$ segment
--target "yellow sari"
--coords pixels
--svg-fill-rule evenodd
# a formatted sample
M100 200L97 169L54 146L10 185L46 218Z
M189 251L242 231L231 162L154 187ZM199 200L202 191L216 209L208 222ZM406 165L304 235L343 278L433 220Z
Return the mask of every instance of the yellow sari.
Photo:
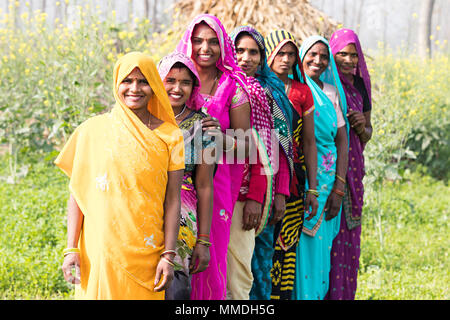
M164 247L164 201L169 171L184 169L184 145L182 133L176 124L171 106L159 75L152 60L144 54L133 52L122 57L116 64L114 71L114 95L116 103L111 112L91 118L81 124L74 132L55 161L56 165L60 167L70 178L69 188L84 216L79 243L81 266L81 284L76 286L76 299L164 299L164 292L154 292L154 283L156 268ZM153 93L148 105L148 110L155 116L165 122L152 131L125 105L118 95L118 87L121 81L137 66L151 86Z

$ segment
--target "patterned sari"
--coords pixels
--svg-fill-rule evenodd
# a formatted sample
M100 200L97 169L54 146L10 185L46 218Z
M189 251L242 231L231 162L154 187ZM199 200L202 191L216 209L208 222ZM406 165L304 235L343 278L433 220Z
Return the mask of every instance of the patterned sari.
M340 231L333 243L331 257L330 288L326 298L330 299L337 300L343 299L348 300L354 300L357 286L357 276L359 267L361 224L361 216L363 204L364 188L362 180L365 174L363 153L365 145L362 143L353 128L350 128L349 137L349 165L346 178L347 184L347 191L343 201L343 212ZM340 29L331 35L330 46L334 55L349 44L354 44L358 54L358 64L355 71L355 76L360 76L363 80L367 95L371 104L371 88L370 77L358 37L351 29ZM348 109L363 112L363 94L354 85L349 82L345 76L340 75L347 101Z
M319 205L316 216L310 220L305 220L303 225L302 234L297 250L298 258L296 264L296 275L293 299L300 300L323 299L328 290L331 245L338 232L340 223L340 211L338 216L328 221L325 220L324 206L331 191L335 180L336 169L337 151L335 140L338 128L337 123L337 115L333 103L320 87L306 75L306 81L313 94L315 105L314 117L318 164L317 177L319 195L318 199ZM340 98L340 106L348 129L346 114L346 102L333 57L329 49L329 65L320 78L323 82L328 83L334 87ZM300 58L302 62L308 50L317 42L323 42L329 48L327 39L317 36L313 36L306 39L300 49ZM306 190L308 187L308 180L306 180Z
M286 210L282 220L277 226L275 233L275 240L271 273L272 289L270 298L287 300L291 299L292 292L294 284L295 268L295 264L297 257L296 247L299 240L303 223L304 206L305 174L305 168L302 142L302 119L305 111L313 108L313 101L311 93L308 87L304 84L296 82L298 85L294 90L289 90L290 119L289 128L292 128L292 179L290 183L290 195L286 200ZM265 39L266 52L268 57L269 66L278 52L285 44L290 42L297 48L294 37L288 32L284 30L274 30ZM304 98L293 102L292 95L295 92ZM298 79L297 74L294 78Z
M207 115L200 111L204 101L200 94L200 79L193 63L190 58L180 52L173 52L162 59L158 65L158 70L162 79L165 79L175 63L180 62L190 70L195 77L193 88L191 95L186 102L186 106L190 111L187 117L183 119L179 126L183 133L185 146L185 167L182 185L181 194L180 227L176 248L177 254L174 259L175 267L175 279L172 283L170 288L166 291L166 300L172 300L189 299L190 295L190 277L189 266L193 250L196 244L197 232L197 194L195 186L195 165L200 163L203 149L209 147L214 147L214 143L209 136L203 134L201 120Z
M244 164L228 163L224 152L222 156L223 161L218 166L214 178L214 200L210 239L211 243L210 252L211 259L208 267L205 271L193 275L191 283L192 287L191 300L222 300L226 298L227 250L229 242L231 219L234 206L238 198L243 175ZM196 25L203 21L215 31L219 40L221 54L215 66L222 72L214 96L205 96L206 102L202 109L219 120L223 131L230 127L230 108L237 107L249 101L245 75L237 65L234 47L221 22L213 15L203 14L194 18L175 50L182 52L188 56L192 56L192 48L191 37Z
M184 151L183 136L175 121L173 111L153 61L144 54L132 52L119 59L114 68L114 95L116 103L111 112L91 118L84 122L75 130L54 163L70 177L69 188L83 214L84 219L79 242L81 266L81 284L76 287L76 299L164 299L164 292L154 292L156 267L164 250L164 202L169 171L184 169ZM118 95L118 88L123 79L137 66L152 87L153 95L146 108L156 117L164 121L158 128L151 130L127 107Z

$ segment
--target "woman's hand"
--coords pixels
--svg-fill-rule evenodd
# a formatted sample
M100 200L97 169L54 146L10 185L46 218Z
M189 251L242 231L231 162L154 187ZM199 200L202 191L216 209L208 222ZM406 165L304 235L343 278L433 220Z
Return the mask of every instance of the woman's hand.
M269 224L273 225L277 223L283 218L286 208L286 196L282 194L276 194L274 198L274 203L272 213L272 218Z
M359 112L355 110L350 110L347 114L348 119L351 127L355 130L355 132L359 135L365 131L366 119L363 113Z
M305 216L305 220L310 220L317 214L318 206L319 206L318 201L316 196L315 196L311 193L306 193L305 204L305 214L309 215L306 218Z
M209 115L208 116L202 119L202 125L203 131L209 130L212 129L221 130L221 126L220 123L217 118L216 118Z
M189 267L190 273L193 274L198 273L203 271L208 267L210 259L210 255L209 248L201 243L197 243L194 248L193 251L190 264Z
M154 284L155 286L159 283L161 279L161 275L163 275L163 277L162 281L159 286L155 287L153 290L157 292L165 290L169 287L174 277L174 271L173 266L166 261L167 257L163 259L161 258L157 266L155 279Z
M243 230L247 230L247 231L257 227L259 225L261 218L262 209L262 205L258 202L254 200L250 199L247 199L243 209Z
M63 264L62 267L63 274L66 281L72 284L80 284L80 257L79 253L68 253L64 258ZM74 267L75 269L75 276L74 276L72 271Z
M326 221L330 220L336 217L339 213L341 207L342 199L343 197L337 194L333 191L331 191L331 192L327 199L325 206L324 205L325 219Z

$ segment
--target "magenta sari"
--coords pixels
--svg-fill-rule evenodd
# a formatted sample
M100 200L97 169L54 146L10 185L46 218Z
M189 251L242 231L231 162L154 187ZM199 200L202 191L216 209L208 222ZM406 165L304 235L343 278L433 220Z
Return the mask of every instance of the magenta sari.
M361 216L363 204L364 187L362 181L365 175L363 150L365 146L360 140L353 128L349 129L349 152L348 157L349 161L346 179L347 183L346 194L343 200L343 212L341 219L340 231L334 240L331 253L331 266L329 291L325 299L338 300L354 300L357 287L357 276L359 267L361 224ZM345 47L350 44L354 44L358 54L358 64L354 74L362 78L370 102L371 104L371 87L370 78L358 37L351 29L340 29L331 35L330 44L331 48L334 55ZM346 97L348 109L363 112L363 98L361 93L340 73L340 77Z
M192 275L192 283L191 300L222 300L226 299L227 251L230 234L231 221L234 205L238 197L243 174L244 164L228 164L224 153L223 163L218 165L214 178L214 195L213 214L211 227L210 240L212 244L210 248L210 261L209 266L205 271ZM215 66L222 72L215 95L208 98L203 108L212 116L218 119L224 132L230 125L229 111L234 103L236 93L239 87L248 96L247 84L245 74L238 68L234 47L221 22L213 15L203 14L194 18L176 49L190 57L192 53L191 37L196 25L203 21L207 23L217 34L221 50L221 55Z

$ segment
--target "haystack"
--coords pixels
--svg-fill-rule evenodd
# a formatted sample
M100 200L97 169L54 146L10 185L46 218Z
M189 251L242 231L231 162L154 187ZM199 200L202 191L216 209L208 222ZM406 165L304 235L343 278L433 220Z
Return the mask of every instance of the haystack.
M284 29L292 33L300 44L306 38L312 35L318 34L328 38L337 28L338 23L334 21L322 12L311 5L308 0L200 0L179 0L174 4L175 12L175 18L178 22L178 27L184 30L192 19L197 15L203 13L208 13L214 15L220 19L229 33L236 27L243 25L250 25L254 27L265 36L271 31L275 29Z

